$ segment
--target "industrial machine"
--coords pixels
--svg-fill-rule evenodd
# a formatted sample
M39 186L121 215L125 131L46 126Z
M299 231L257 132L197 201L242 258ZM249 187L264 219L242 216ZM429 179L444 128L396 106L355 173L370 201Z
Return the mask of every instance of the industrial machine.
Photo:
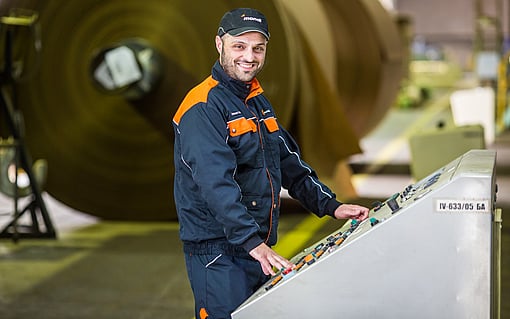
M367 0L304 1L290 0L255 1L243 0L225 0L205 1L191 5L189 0L85 0L77 1L1 0L0 19L12 25L0 27L0 45L11 29L13 72L16 76L17 105L24 116L26 145L33 157L46 159L49 167L45 191L60 202L76 210L105 219L151 221L177 219L173 197L173 131L170 125L172 117L187 91L208 76L218 55L213 40L222 14L235 7L253 7L265 13L270 24L271 46L267 53L267 65L258 77L282 124L296 136L304 157L320 176L331 176L336 173L337 164L361 151L358 141L382 120L392 105L407 67L408 55L401 19L386 10L379 1ZM29 28L12 26L34 14L39 18ZM5 64L5 48L0 46L0 63ZM346 173L341 182L350 182L350 176ZM342 143L338 143L337 136L342 136Z
M487 150L471 150L418 182L407 187L371 209L369 218L361 222L349 221L337 230L292 258L295 267L281 270L232 313L233 319L267 318L499 318L500 245L501 211L495 208L496 194L495 172L496 152Z
M448 127L444 127L438 126L437 128L417 133L409 138L409 145L411 156L411 172L414 180L420 180L428 175L439 167L445 165L459 156L472 149L486 149L486 144L484 138L484 127L480 124L468 125Z

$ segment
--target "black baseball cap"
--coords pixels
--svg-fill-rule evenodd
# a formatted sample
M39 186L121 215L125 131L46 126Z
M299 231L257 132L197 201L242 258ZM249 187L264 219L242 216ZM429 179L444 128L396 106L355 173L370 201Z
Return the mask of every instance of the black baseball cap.
M247 32L258 32L264 35L269 41L270 34L269 34L267 21L264 15L258 10L250 8L238 8L224 14L220 22L218 30L218 36L222 36L227 33L233 36L237 36Z

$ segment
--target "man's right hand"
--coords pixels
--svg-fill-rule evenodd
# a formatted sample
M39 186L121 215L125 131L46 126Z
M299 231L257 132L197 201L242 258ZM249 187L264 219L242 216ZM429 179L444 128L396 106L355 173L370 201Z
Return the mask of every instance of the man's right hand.
M263 243L250 251L249 254L260 263L264 274L269 275L274 275L276 274L272 267L274 267L277 269L284 269L295 266L285 258L281 256L264 243Z

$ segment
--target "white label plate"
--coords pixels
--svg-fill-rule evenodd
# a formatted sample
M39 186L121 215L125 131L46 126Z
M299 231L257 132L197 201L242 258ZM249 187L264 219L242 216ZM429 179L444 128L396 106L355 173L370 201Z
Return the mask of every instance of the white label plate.
M466 200L458 199L436 199L436 212L446 212L450 213L461 212L487 213L490 213L490 209L489 200L481 199Z

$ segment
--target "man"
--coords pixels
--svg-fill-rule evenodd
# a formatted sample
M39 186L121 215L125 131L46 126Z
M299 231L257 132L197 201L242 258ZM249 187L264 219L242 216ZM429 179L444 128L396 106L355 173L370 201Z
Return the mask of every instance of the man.
M231 313L278 269L293 267L291 263L270 248L276 243L281 187L285 188L308 209L321 217L327 215L337 218L367 219L368 209L362 206L339 203L330 189L318 180L316 174L301 158L296 143L286 130L279 125L270 102L265 97L261 86L255 77L263 67L270 35L265 16L255 9L239 8L226 13L221 20L215 41L219 59L213 66L211 75L188 93L173 118L175 137L174 157L175 165L175 200L180 226L180 236L183 242L188 275L194 295L196 318L230 318Z

